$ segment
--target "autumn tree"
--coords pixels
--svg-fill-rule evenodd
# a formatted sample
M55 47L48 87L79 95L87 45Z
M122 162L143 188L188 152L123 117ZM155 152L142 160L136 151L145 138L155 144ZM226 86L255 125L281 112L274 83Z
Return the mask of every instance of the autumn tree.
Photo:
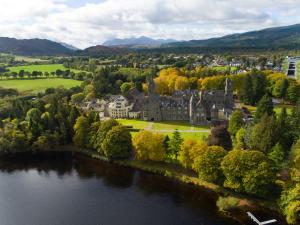
M135 157L138 160L144 160L161 161L165 158L164 137L163 135L144 130L139 132L133 137L133 142Z

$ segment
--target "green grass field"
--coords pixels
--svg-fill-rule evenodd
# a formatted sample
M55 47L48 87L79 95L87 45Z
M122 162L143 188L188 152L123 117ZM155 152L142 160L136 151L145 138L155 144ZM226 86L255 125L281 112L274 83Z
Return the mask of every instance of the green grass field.
M300 80L300 61L298 61L297 66L296 73L297 71L297 79Z
M205 127L191 126L189 123L185 122L176 122L172 121L168 122L167 121L163 122L152 122L139 120L119 119L117 120L123 125L127 126L131 126L135 129L146 129L153 132L162 134L171 137L173 132L177 129L179 130L182 136L182 138L187 139L202 140L203 138L207 138L210 132L210 128L209 127ZM137 132L132 132L133 137L136 133Z
M69 88L77 86L80 86L81 82L76 80L69 79L53 78L49 79L22 80L6 80L0 81L0 87L7 88L11 88L16 89L21 92L35 93L42 92L48 88L55 88L61 86L66 87L64 88Z
M30 72L36 71L47 72L55 72L57 70L68 70L68 68L66 68L62 65L64 64L47 64L43 65L35 65L21 66L11 67L7 67L7 69L13 72L20 72L18 71L22 70ZM76 73L81 71L72 69L70 70Z

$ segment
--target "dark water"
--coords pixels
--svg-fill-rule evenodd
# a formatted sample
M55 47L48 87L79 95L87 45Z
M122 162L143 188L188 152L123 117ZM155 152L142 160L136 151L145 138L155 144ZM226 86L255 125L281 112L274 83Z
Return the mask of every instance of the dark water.
M218 214L215 205L216 197L210 192L176 182L169 179L128 168L105 163L79 156L72 157L69 153L49 156L20 156L16 159L5 160L0 162L0 225L237 225L235 221L225 218Z

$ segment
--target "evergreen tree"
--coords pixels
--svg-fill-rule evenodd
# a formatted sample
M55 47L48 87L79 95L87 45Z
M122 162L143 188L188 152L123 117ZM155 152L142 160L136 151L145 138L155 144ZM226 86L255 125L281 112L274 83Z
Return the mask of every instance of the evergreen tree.
M163 145L166 152L168 151L170 138L169 137L167 134L164 138Z
M169 145L168 149L167 154L170 158L175 157L176 161L179 154L183 140L179 131L176 129L173 133L173 135L168 143Z
M251 149L256 149L266 153L269 152L274 145L277 138L277 130L276 121L274 117L275 116L269 116L266 114L261 118L260 122L255 125L252 130L250 138L250 145Z
M255 121L257 122L261 119L264 114L267 114L269 116L274 115L273 106L272 98L267 94L263 96L259 102L257 108L255 115Z
M295 107L293 108L291 118L292 131L293 139L296 140L299 138L300 138L300 99L299 99Z
M280 85L280 96L281 98L285 98L286 97L287 91L289 84L287 79L286 79L282 80L282 81Z
M243 83L242 88L242 98L241 98L243 102L243 103L247 104L252 105L254 104L253 97L253 89L252 80L250 75L246 75L246 76Z
M287 150L290 149L294 141L292 133L292 127L289 121L289 118L287 114L286 108L282 108L277 120L277 133L281 135L278 135L278 141L281 146L285 149Z

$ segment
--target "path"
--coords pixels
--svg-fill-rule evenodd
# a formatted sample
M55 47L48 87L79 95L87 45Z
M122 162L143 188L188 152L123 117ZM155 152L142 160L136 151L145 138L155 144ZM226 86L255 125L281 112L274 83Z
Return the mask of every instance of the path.
M149 122L146 128L144 129L147 130L152 130L153 126L153 122Z

